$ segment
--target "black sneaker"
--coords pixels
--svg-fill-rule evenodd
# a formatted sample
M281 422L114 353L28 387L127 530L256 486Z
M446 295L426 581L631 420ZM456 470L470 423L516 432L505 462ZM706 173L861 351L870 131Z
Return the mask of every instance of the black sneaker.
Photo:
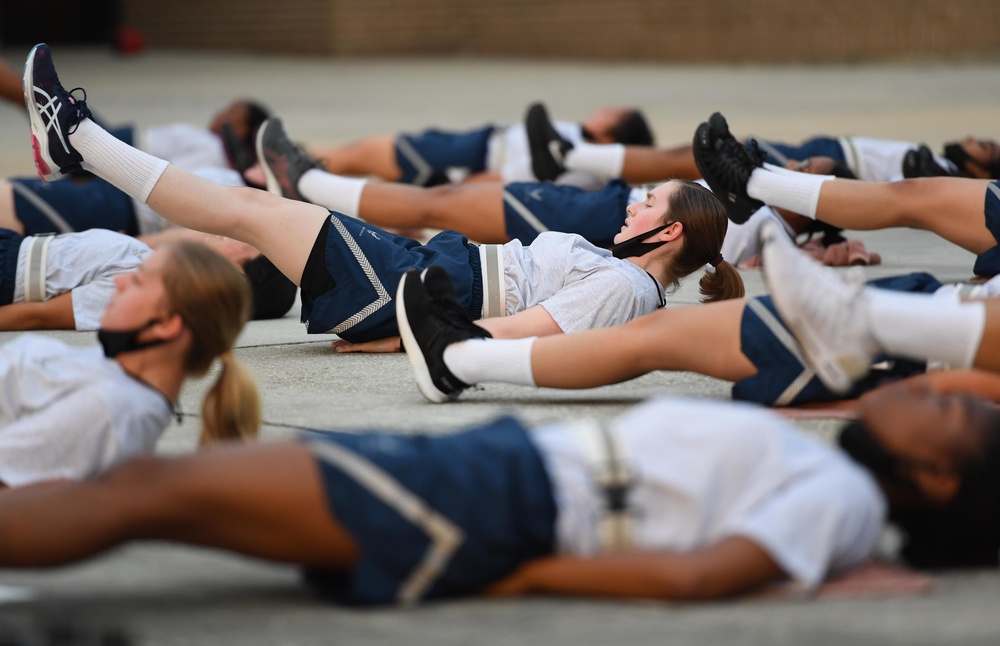
M258 161L255 144L256 137L244 139L237 135L231 124L225 123L221 127L219 136L227 159L231 168L238 172L245 180L244 173L257 164ZM248 181L247 184L256 188L265 189L266 187L252 184Z
M525 123L531 156L533 173L538 181L553 181L568 170L564 166L565 154L573 148L572 144L561 136L551 123L545 107L542 103L533 103L526 112Z
M475 338L487 338L491 336L487 331L475 325L460 305L445 270L439 267L430 267L422 276L419 269L406 271L399 284L396 296L397 321L403 344L421 393L431 402L439 403L456 397L471 385L457 378L446 366L443 355L446 348L453 343Z
M32 48L26 60L23 81L23 90L31 129L33 153L37 172L44 181L49 182L73 172L82 170L83 156L71 145L69 138L82 120L92 115L85 102L86 94L81 87L67 92L62 86L54 68L49 47L45 44L39 44ZM83 94L83 99L74 98L71 94L79 89Z
M725 118L719 113L714 113L708 121L699 125L694 136L693 151L697 167L713 192L726 206L729 219L735 223L742 224L756 211L765 204L748 196L746 186L752 171L763 164L764 156L753 139L747 146L739 142L730 132Z
M937 177L957 176L957 172L953 172L939 164L929 146L921 145L916 149L911 149L905 155L902 164L902 173L904 178Z
M325 170L322 163L308 155L303 148L290 141L285 133L280 119L270 118L258 128L256 143L256 153L265 175L267 189L270 193L299 201L307 201L298 191L298 183L304 173L311 169Z

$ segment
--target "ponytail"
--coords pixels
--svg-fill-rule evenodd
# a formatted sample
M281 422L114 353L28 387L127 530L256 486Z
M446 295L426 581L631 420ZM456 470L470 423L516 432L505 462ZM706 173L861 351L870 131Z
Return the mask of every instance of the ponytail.
M199 447L224 441L241 440L252 440L257 436L261 422L261 411L259 395L252 377L246 367L232 355L230 350L220 355L221 368L214 384L204 398L201 411L202 427L199 439Z
M205 246L197 243L181 241L168 246L174 262L168 263L163 273L164 288L173 310L181 316L190 332L191 342L184 360L184 368L187 375L201 376L207 373L217 357L222 366L215 382L202 403L202 428L199 445L225 440L248 439L256 436L261 422L260 401L253 378L249 372L232 354L232 348L251 311L250 285L233 264Z
M702 186L690 181L674 179L670 181L680 185L679 189L672 192L669 198L669 219L683 224L683 244L678 252L671 258L668 269L672 278L668 283L668 289L676 286L681 278L699 270L708 263L714 268L706 271L699 284L704 303L743 297L745 293L742 277L733 265L722 258L721 250L728 228L728 219L724 205L716 196Z
M731 298L742 298L745 293L743 286L743 278L737 270L728 261L724 260L712 269L708 270L698 283L699 290L704 297L700 302L705 303L712 303L727 300Z

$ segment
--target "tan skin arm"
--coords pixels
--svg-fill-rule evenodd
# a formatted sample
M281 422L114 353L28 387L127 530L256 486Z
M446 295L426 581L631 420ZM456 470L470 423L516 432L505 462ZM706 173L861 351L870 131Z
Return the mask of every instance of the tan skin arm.
M7 331L57 329L64 330L70 330L75 329L75 322L70 291L43 302L33 302L17 303L0 306L0 330Z
M539 593L566 595L689 600L722 598L750 590L768 582L783 578L784 573L769 555L753 541L742 537L728 537L711 546L688 553L656 552L628 552L603 554L590 558L558 556L532 561L524 565L513 574L487 588L487 594L506 596Z

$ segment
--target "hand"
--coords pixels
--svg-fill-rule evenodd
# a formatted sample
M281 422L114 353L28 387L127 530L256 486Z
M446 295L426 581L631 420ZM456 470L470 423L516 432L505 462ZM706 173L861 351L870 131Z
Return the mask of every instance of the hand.
M359 343L353 343L343 340L339 340L332 343L332 347L336 353L353 353L357 352L366 353L387 353L402 352L401 338L398 335L377 340Z

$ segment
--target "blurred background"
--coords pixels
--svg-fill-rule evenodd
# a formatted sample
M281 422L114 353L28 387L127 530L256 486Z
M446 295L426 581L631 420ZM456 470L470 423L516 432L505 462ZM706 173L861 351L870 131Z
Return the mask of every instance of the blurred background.
M851 62L890 59L996 58L1000 52L1000 2L993 0L496 0L236 0L131 0L45 1L46 24L31 19L39 10L39 0L4 0L0 5L0 41L5 45L29 45L44 39L52 43L115 42L126 53L145 47L213 49L244 52L352 56L443 55L559 58L588 60L733 63L738 62Z

